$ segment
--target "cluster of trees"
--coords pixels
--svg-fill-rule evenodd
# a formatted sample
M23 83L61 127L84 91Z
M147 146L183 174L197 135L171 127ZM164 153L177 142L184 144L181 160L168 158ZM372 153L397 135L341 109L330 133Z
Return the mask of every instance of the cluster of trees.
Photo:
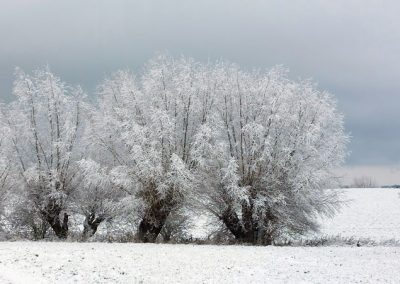
M149 61L141 74L136 77L131 71L118 71L98 85L96 102L90 102L79 87L71 87L52 74L48 68L35 71L30 75L17 69L13 92L16 99L12 102L0 106L0 211L3 226L11 227L17 232L27 232L36 239L44 238L50 232L62 239L67 238L71 220L82 220L82 237L86 239L94 235L101 224L125 220L140 241L153 243L160 234L167 240L173 232L184 226L187 215L211 214L230 236L241 242L268 244L282 236L293 236L317 229L316 216L320 214L332 215L340 205L337 191L331 190L336 180L331 171L344 160L347 137L344 132L342 115L337 112L335 101L327 93L318 91L311 81L290 81L286 70L280 67L264 72L259 71L245 72L235 65L221 62L204 64L186 58L174 59L166 55L159 55Z
M352 188L376 188L378 187L377 183L372 177L366 176L360 176L362 177L357 177L353 179L353 183L349 186Z

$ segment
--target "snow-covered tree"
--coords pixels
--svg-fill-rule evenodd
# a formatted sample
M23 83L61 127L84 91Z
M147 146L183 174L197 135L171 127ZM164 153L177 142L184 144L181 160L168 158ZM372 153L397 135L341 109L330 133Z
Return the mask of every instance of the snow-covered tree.
M294 82L288 79L284 68L275 68L268 72L244 72L234 65L221 63L204 65L185 58L174 60L166 56L159 56L149 62L143 75L138 80L129 71L119 71L99 87L100 96L99 109L92 119L92 132L89 136L93 143L99 146L107 157L113 185L134 196L141 220L138 226L138 236L143 241L154 241L165 223L169 214L182 204L185 199L201 205L218 217L238 240L249 242L271 243L273 239L284 234L298 234L317 229L314 217L318 214L332 214L339 204L337 194L329 189L333 181L331 170L344 160L347 137L344 133L342 116L337 112L334 100L328 94L321 92L309 81Z
M311 81L289 81L286 69L278 67L266 72L257 71L245 72L235 65L226 63L202 64L186 58L174 59L165 55L159 55L149 62L141 75L136 78L130 71L117 71L98 87L98 104L90 107L82 102L82 90L69 87L47 69L35 71L31 76L18 70L14 86L15 101L1 107L0 128L0 195L11 183L15 188L13 202L16 202L14 220L33 231L36 238L44 236L50 226L58 237L65 238L68 232L68 215L75 211L85 217L83 238L93 236L101 222L122 217L128 210L137 222L137 236L143 242L154 242L161 231L168 240L175 227L181 227L180 217L183 207L206 210L216 216L238 241L267 244L281 236L292 236L319 229L314 218L319 214L332 215L339 206L338 193L330 189L335 181L332 170L344 161L347 138L344 132L342 115L337 112L335 101L329 94L319 91Z
M168 217L160 233L164 242L168 242L173 241L177 242L181 241L190 237L189 229L191 225L191 221L189 213L192 212L187 212L181 208L171 212Z
M189 191L193 188L195 183L191 171L191 147L193 138L199 127L206 119L209 114L212 101L209 95L207 81L204 82L203 71L200 65L186 59L174 60L166 56L159 56L150 61L143 75L137 80L129 71L120 71L116 73L99 87L100 99L99 110L92 120L93 133L90 135L95 143L104 149L113 165L111 172L113 184L135 197L141 220L138 225L138 238L145 242L154 242L166 221L168 215L180 205Z
M76 212L83 215L85 217L82 238L84 240L94 235L101 224L106 221L110 221L117 216L122 215L124 208L124 202L125 193L112 182L112 173L110 173L106 167L103 167L98 163L90 159L86 159L78 162L78 166L80 170L80 182L78 188L73 195L73 206Z
M258 72L243 72L237 66L226 64L217 64L212 72L216 85L213 96L216 100L214 112L215 117L203 126L196 136L192 150L192 155L197 162L200 178L203 184L199 189L199 202L221 220L238 241L269 244L276 238L283 235L295 235L318 229L314 218L319 214L333 214L339 205L337 192L329 190L334 181L332 170L344 160L346 139L343 128L343 117L336 110L335 101L326 93L318 91L310 81L293 82L287 78L286 71L281 68L276 68L266 73Z
M11 176L12 174L10 163L7 159L5 152L5 139L8 134L7 127L1 123L2 119L2 115L0 113L0 232L2 229L2 221L4 221L5 215L6 198L12 186L12 180Z
M80 88L71 88L50 72L48 68L34 71L32 75L25 74L22 70L17 70L13 90L16 100L2 109L3 122L9 129L7 140L7 159L11 162L11 166L15 172L21 189L20 196L24 197L23 208L30 217L37 218L51 227L56 235L61 238L66 238L68 231L68 213L66 209L69 196L74 189L74 178L76 171L73 164L78 157L77 141L82 128L81 112L83 95Z
M6 194L8 191L10 186L9 184L9 180L8 175L10 174L9 170L9 166L5 160L0 158L0 219L2 219L4 212L4 208L5 204Z

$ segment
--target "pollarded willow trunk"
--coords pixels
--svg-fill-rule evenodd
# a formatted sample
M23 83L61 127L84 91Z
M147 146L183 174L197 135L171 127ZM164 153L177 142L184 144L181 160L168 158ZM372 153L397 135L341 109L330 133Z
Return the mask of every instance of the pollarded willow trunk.
M242 204L242 215L240 219L238 214L229 206L224 212L221 218L222 221L235 238L239 243L246 243L264 245L271 245L273 241L273 237L271 233L264 229L264 224L262 224L272 218L271 216L267 216L266 220L258 221L253 219L253 206L246 204Z
M139 240L145 243L154 243L159 235L164 224L163 224L161 220L156 223L158 224L155 224L153 220L150 218L143 218L139 225L138 234L138 236Z
M91 214L85 217L84 225L84 229L82 235L82 239L85 240L86 240L91 237L96 233L99 226L105 219L103 216L96 216L96 214L92 213Z
M148 242L152 243L155 242L162 229L165 224L167 218L171 211L168 207L164 205L166 201L160 201L151 207L146 213L144 217L141 221L139 225L138 232L138 236L139 240L146 243Z
M164 198L159 198L154 186L147 192L151 198L147 199L152 201L144 216L139 225L138 230L138 236L139 240L146 243L151 241L151 243L155 242L157 238L164 226L169 215L176 204L173 198L173 191L172 189L166 194Z
M63 213L63 217L62 221L58 214L47 214L46 218L57 237L61 239L66 239L68 235L68 219L69 217L67 213Z
M58 238L62 239L66 239L68 235L68 219L69 217L67 213L65 213L64 212L62 220L60 217L62 209L57 203L56 201L51 201L46 208L42 213L46 220L49 224Z
M252 202L250 201L249 205L247 202L243 202L242 207L242 228L243 234L241 237L241 241L243 242L255 244L257 243L257 231L256 229L257 227L253 219L253 207L254 209Z
M221 217L221 220L231 233L232 233L236 240L239 240L243 238L244 234L243 228L240 220L237 214L231 207L232 206L228 206L228 207L223 213Z

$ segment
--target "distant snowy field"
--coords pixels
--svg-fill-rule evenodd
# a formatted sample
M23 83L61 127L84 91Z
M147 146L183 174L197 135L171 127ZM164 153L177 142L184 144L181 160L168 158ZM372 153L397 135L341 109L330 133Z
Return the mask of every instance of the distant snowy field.
M11 242L0 243L0 283L158 283L361 283L399 283L400 275L400 247L283 247L218 246L140 244L76 243ZM400 237L400 205L399 190L391 189L349 189L344 192L350 201L336 217L330 220L324 220L322 234L349 236L360 238L370 237L376 240L380 240Z
M371 188L367 189L361 188L349 189L344 190L344 198L348 200L348 204L343 206L342 210L334 218L323 220L322 223L321 233L328 235L339 235L347 237L366 238L370 238L376 241L392 239L400 239L400 189L393 189Z

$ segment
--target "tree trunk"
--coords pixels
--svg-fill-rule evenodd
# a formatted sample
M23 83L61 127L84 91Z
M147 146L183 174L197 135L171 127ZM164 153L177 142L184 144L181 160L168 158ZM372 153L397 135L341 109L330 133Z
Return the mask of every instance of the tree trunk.
M153 243L155 242L163 227L170 212L171 211L164 208L153 208L149 210L149 211L139 224L138 236L141 241L146 243L149 242Z
M242 240L240 241L247 243L256 244L257 242L257 228L254 223L253 218L253 208L252 203L248 204L245 202L243 202L242 207L242 219L243 233Z
M159 198L157 191L154 189L156 188L153 184L146 193L148 195L146 199L149 200L149 206L144 216L139 225L137 237L138 235L139 240L145 243L149 242L154 243L156 240L166 222L167 218L176 204L173 197L173 190L168 191L164 198Z
M60 216L62 210L60 206L58 205L56 201L51 201L47 206L46 210L42 212L43 215L58 238L62 239L66 239L68 235L68 219L69 217L67 213L63 213L63 218L61 221Z
M258 244L263 245L271 245L273 240L272 235L267 233L266 231L259 227L257 222L253 221L252 214L251 206L245 205L242 208L242 219L239 218L236 212L230 207L227 208L223 214L221 219L225 225L233 235L238 242L243 243L249 243L254 245Z
M244 235L244 230L239 218L234 210L233 211L231 207L228 207L223 213L221 217L222 220L225 225L228 229L234 236L236 240L240 240L243 239Z
M146 243L151 242L149 243L154 243L156 240L162 228L163 224L159 223L159 225L155 225L153 222L148 219L144 218L140 223L138 233L138 237L142 242Z
M85 240L86 240L94 235L97 231L98 227L105 219L104 217L98 216L96 217L94 213L93 213L88 216L85 217L84 225L84 229L82 235L82 239Z
M141 221L139 225L138 232L138 236L139 240L145 243L149 242L154 243L156 240L162 229L171 210L165 206L159 205L166 202L161 202L156 205L150 208L145 216Z
M60 219L59 214L47 214L46 218L57 237L61 239L66 239L68 235L68 217L69 217L67 213L64 213L62 222Z

